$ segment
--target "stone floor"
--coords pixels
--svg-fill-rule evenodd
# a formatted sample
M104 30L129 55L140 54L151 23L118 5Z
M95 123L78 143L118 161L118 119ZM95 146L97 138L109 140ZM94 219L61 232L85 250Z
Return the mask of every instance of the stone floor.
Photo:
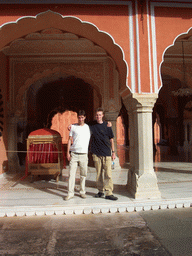
M113 256L118 255L143 256L147 256L151 255L155 256L167 256L171 255L167 249L160 243L155 235L149 228L144 220L137 211L130 213L120 213L79 215L53 216L47 216L0 218L0 255L18 255L27 256L31 255L42 256L48 255L55 256ZM181 254L186 256L191 254Z
M133 199L126 189L127 178L129 162L128 161L128 155L125 148L119 148L120 163L124 162L122 170L113 170L114 194L119 197L117 201L112 201L101 198L95 198L94 196L97 191L95 184L95 178L96 174L94 168L89 167L86 184L87 192L87 198L83 199L79 197L79 173L77 170L76 183L76 192L74 198L68 201L62 199L67 195L68 169L64 169L58 183L49 177L37 177L32 184L29 177L22 179L24 172L20 171L5 174L0 177L0 217L11 216L53 215L72 214L106 213L142 211L144 210L188 207L192 206L192 163L186 161L181 162L178 157L173 157L171 160L169 156L166 157L166 150L156 157L154 164L154 169L157 176L158 184L161 195L161 199L153 199L139 200Z

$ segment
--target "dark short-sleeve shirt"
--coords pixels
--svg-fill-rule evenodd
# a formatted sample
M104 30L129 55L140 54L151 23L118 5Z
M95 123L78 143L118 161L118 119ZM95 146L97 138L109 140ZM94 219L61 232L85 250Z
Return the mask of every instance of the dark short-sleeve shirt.
M111 127L107 127L107 122L104 121L102 124L97 123L97 121L92 121L94 122L89 123L89 125L91 132L91 152L96 155L99 156L111 156L111 146L110 139L112 139L114 137L113 132Z

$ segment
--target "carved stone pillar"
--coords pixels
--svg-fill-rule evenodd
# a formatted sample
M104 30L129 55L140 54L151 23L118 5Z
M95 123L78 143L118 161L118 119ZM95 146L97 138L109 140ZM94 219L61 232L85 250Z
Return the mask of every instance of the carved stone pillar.
M119 161L119 160L117 152L117 136L116 121L119 114L119 112L114 111L112 112L105 112L105 118L106 120L111 122L112 124L112 128L114 135L114 145L116 154L116 158L114 162L115 164L115 168L116 170L122 167L120 166Z
M17 117L13 115L10 115L8 121L8 170L10 171L14 171L14 172L18 170L19 166L19 161L17 153Z
M191 148L192 142L192 123L190 120L189 125L189 142Z
M156 94L151 94L143 95L137 94L133 94L123 99L129 115L130 133L130 163L131 167L128 174L128 188L130 192L136 199L147 198L160 198L161 196L157 183L157 178L153 166L153 149L152 126L152 111L153 107L158 95Z
M172 155L176 155L178 154L177 145L177 136L176 138L177 128L178 118L174 117L170 117L168 120L168 129L169 145L169 153Z
M184 128L184 150L188 150L189 145L188 138L188 133L187 135L188 131L188 122L184 121L184 126L183 124Z

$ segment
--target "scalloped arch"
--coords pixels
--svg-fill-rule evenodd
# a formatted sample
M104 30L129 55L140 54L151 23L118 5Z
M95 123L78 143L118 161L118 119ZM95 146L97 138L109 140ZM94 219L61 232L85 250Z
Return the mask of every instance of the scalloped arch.
M173 44L169 45L164 51L162 58L162 61L160 65L160 76L162 81L162 66L164 62L166 53L172 48L174 48L176 43L180 41L181 40L186 40L186 41L190 39L190 40L192 44L192 29L191 27L188 31L180 34L174 39ZM175 72L173 76L174 77L180 79L181 79L181 74L182 74L180 70L179 69L179 73ZM173 72L168 69L167 67L166 70L166 74L171 75L172 75ZM162 84L158 90L158 92L160 91L163 85ZM189 84L192 86L192 83ZM174 71L176 71L175 69ZM190 79L189 81L191 81ZM165 71L165 68L164 69Z
M36 83L39 81L45 80L46 78L46 82L50 82L52 80L58 79L59 77L66 76L74 76L78 78L82 79L86 82L93 86L93 87L100 96L100 90L93 80L87 76L82 72L74 72L73 70L57 67L55 67L55 68L51 70L49 69L46 70L41 73L35 73L31 78L27 79L24 85L19 89L16 99L16 107L17 105L16 114L18 116L20 116L22 112L23 108L22 104L19 104L24 101L22 99L25 92L31 85Z
M90 40L104 49L114 60L116 65L119 72L120 86L121 89L125 89L131 90L126 85L127 69L127 65L124 59L124 55L122 50L119 45L116 44L111 36L105 32L101 31L93 24L86 22L81 21L79 18L73 17L64 17L60 14L49 10L45 12L39 14L35 17L23 17L12 23L8 23L2 26L0 30L0 50L14 40L25 36L28 34L32 33L49 28L55 28L78 35L78 36L86 38Z

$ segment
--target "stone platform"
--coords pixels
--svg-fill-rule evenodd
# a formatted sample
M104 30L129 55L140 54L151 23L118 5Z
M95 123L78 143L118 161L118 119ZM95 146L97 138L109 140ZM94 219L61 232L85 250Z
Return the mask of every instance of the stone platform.
M66 202L63 198L67 195L68 173L68 169L63 169L59 182L57 182L49 177L37 177L33 183L30 182L30 177L22 178L24 176L24 172L7 173L0 176L0 217L9 216L13 216L54 215L79 214L104 213L143 211L158 209L190 207L192 207L192 163L184 162L154 162L154 168L157 176L159 189L161 193L161 199L153 199L139 200L133 199L126 189L128 169L121 169L121 171L117 171L113 170L114 193L119 199L116 201L112 201L101 198L95 198L94 196L97 192L95 184L96 173L94 168L89 167L89 169L86 183L87 193L87 198L83 199L79 197L79 173L77 170L76 183L76 192L74 198Z

